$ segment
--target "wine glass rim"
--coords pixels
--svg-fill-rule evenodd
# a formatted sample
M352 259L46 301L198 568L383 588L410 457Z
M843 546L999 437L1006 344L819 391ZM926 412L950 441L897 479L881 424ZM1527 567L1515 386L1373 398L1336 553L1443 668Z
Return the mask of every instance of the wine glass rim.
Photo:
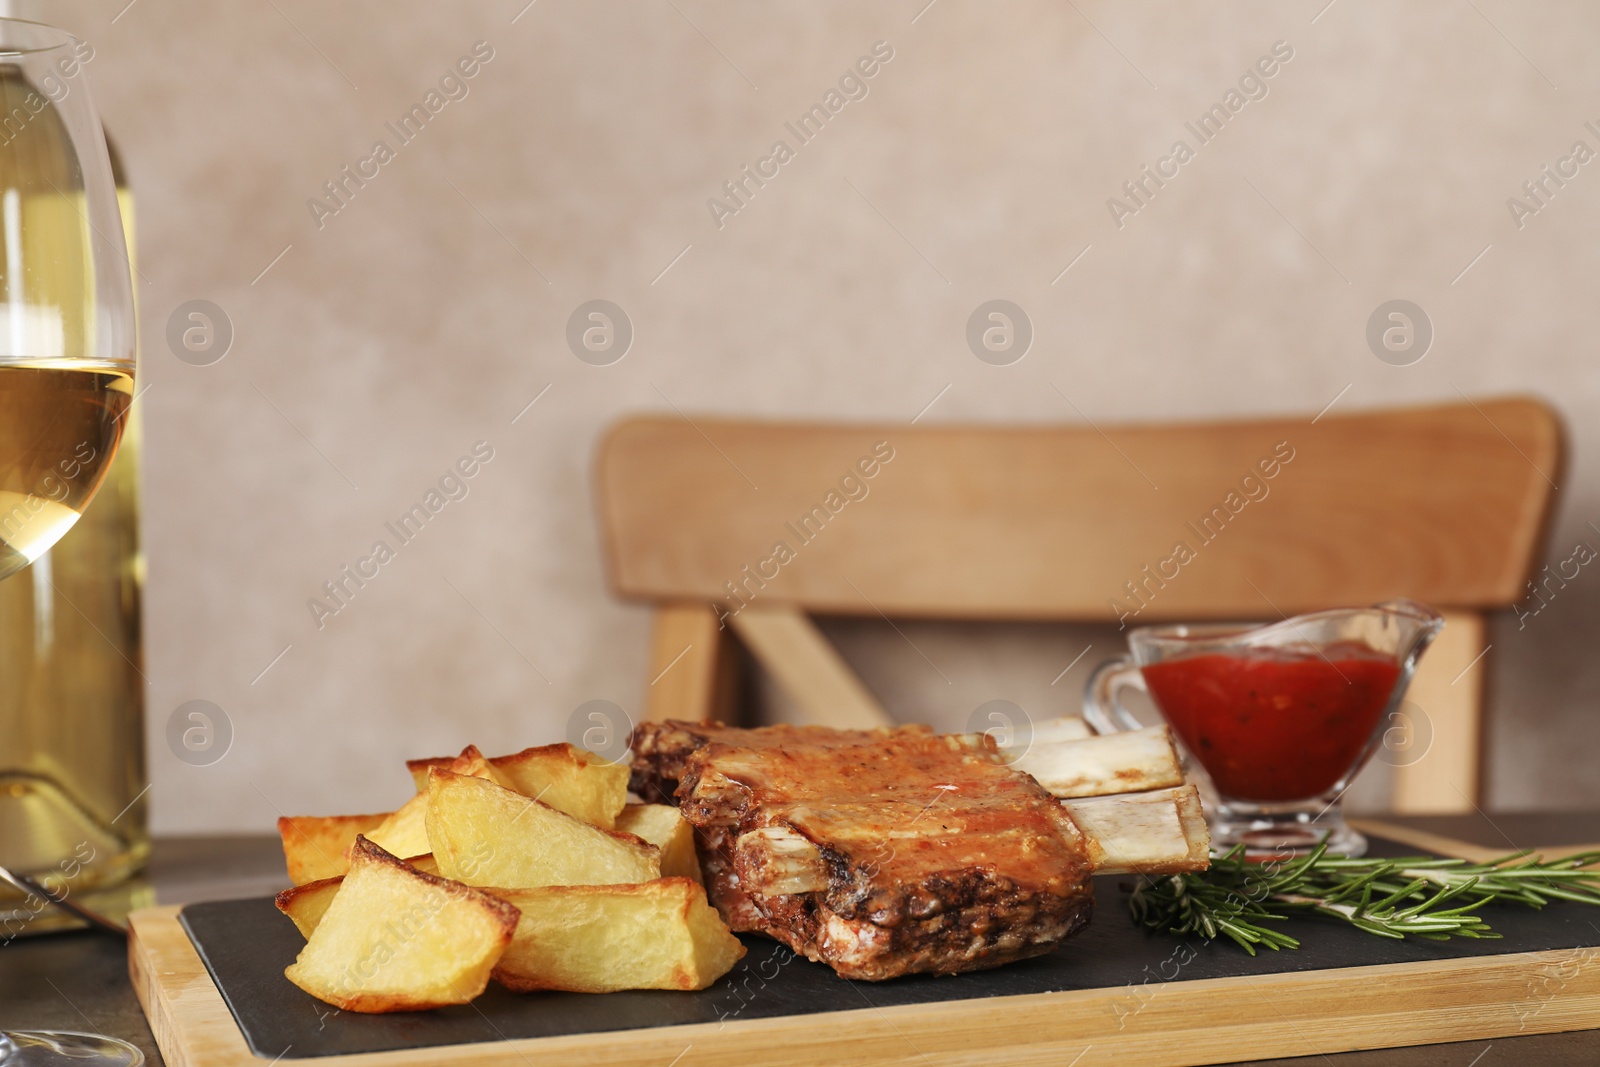
M94 354L41 356L30 354L13 354L0 350L0 367L11 367L20 366L33 369L47 369L102 370L131 374L137 365L137 357L107 357ZM0 299L0 307L4 307L4 301Z
M70 50L79 44L79 39L74 35L58 27L34 20L10 17L0 17L0 60L12 57L42 54L62 50ZM36 31L42 39L48 42L37 45L20 45L7 39L8 35L6 31L13 27L25 27L31 31Z

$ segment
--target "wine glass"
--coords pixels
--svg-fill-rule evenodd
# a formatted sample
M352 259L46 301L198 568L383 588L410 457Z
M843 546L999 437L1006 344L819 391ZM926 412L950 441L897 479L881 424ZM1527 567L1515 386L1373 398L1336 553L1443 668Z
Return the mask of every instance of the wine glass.
M0 580L31 564L70 529L98 489L117 449L133 397L135 326L128 258L106 141L82 71L88 48L64 31L28 21L0 19ZM134 1045L95 1034L0 1030L0 1067L66 1062L135 1065L145 1061ZM32 848L34 842L0 840L0 847ZM8 832L26 835L27 826L8 826Z
M38 23L0 19L0 580L28 565L64 535L94 495L115 454L133 396L135 333L128 259L105 139L82 72L79 41L64 32Z

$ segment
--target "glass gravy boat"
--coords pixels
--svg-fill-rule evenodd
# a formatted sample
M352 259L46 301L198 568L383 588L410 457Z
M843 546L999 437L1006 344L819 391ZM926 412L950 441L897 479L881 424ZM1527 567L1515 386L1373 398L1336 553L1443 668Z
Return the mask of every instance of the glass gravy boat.
M1083 717L1101 734L1142 726L1118 701L1119 690L1129 687L1145 690L1189 756L1207 772L1218 796L1207 811L1214 852L1221 853L1242 842L1254 856L1303 854L1325 839L1331 852L1360 856L1366 849L1365 837L1344 823L1339 802L1354 777L1371 756L1400 705L1420 657L1444 624L1440 615L1422 605L1402 599L1365 608L1322 611L1259 627L1225 624L1149 626L1129 632L1130 655L1101 664L1087 682Z

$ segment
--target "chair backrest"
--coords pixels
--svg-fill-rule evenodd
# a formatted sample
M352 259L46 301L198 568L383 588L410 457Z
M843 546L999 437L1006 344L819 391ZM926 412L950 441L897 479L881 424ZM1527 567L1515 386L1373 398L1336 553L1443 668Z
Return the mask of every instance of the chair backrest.
M598 456L598 491L611 579L620 596L639 599L785 603L828 614L981 619L1118 620L1258 617L1407 596L1443 607L1484 609L1507 606L1523 595L1559 481L1563 440L1555 413L1534 399L1499 399L1445 406L1306 418L1159 426L1000 428L812 425L652 417L628 419L611 430Z
M982 428L805 424L670 417L633 417L614 426L600 448L596 476L608 571L617 594L659 605L651 697L652 714L697 718L727 706L726 622L818 721L846 724L885 715L804 617L806 613L983 620L1020 619L1146 623L1178 619L1258 619L1408 596L1445 610L1450 623L1419 671L1411 693L1432 720L1433 752L1397 773L1395 806L1409 811L1470 809L1480 793L1482 671L1471 671L1485 649L1483 613L1523 598L1554 504L1566 454L1559 418L1544 402L1501 397L1448 405L1296 418L1165 425Z

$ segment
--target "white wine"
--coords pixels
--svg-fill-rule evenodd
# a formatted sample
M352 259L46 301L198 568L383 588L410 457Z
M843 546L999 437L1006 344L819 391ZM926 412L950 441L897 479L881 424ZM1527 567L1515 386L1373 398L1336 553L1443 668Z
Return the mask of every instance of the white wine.
M128 427L96 497L73 528L29 567L0 584L0 766L0 851L5 862L77 894L116 884L143 865L148 853L141 603L144 567L139 538L139 404L121 419ZM14 931L45 929L48 916L32 916L15 896L0 890L0 943ZM121 911L121 897L94 898L97 906Z
M0 362L0 579L4 579L35 560L67 533L99 486L119 443L132 394L132 378L120 369L86 367L77 363L40 366Z

